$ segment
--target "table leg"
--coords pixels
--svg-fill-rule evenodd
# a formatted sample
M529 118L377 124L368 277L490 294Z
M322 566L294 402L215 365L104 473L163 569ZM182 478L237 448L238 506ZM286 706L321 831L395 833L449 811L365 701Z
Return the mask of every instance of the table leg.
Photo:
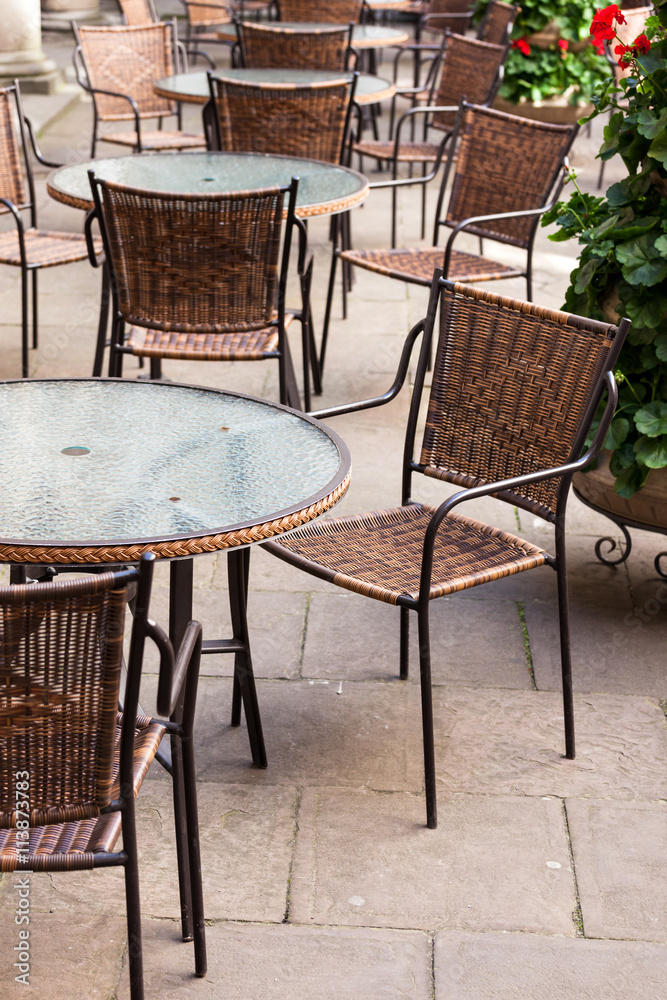
M234 640L236 644L234 671L234 686L232 708L232 725L240 725L240 705L242 700L245 713L253 761L257 767L266 768L267 761L253 671L247 623L247 602L250 549L246 548L239 550L229 550L228 555L228 571L230 610Z

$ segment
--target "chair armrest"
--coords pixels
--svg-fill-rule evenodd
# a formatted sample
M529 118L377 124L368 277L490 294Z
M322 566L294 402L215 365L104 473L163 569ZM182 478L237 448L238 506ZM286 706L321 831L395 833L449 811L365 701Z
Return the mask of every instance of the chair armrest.
M202 628L199 622L191 621L187 627L175 658L173 648L165 632L150 618L146 625L148 634L158 647L160 654L160 668L157 698L157 714L171 719L175 713L180 714L184 694L188 703L196 692L196 686L201 654ZM180 722L180 718L173 721Z
M424 184L431 180L438 172L442 158L444 147L452 132L446 132L440 146L438 157L432 171L422 177L402 178L397 178L398 166L398 157L400 145L400 133L403 123L410 117L417 114L430 114L434 112L459 111L458 106L424 106L410 108L401 115L396 127L394 145L394 155L392 159L392 179L369 183L369 189L376 189L403 186L415 184Z
M104 261L105 257L104 253L99 259L95 249L92 231L92 225L96 218L99 222L100 217L97 206L87 213L84 224L84 233L89 261L94 268L98 268Z
M19 248L21 259L21 264L24 269L27 265L27 260L25 246L24 227L23 220L18 209L12 201L4 197L0 196L0 204L4 204L12 215L17 228L19 243Z
M460 222L453 230L448 240L445 249L444 272L447 276L454 242L459 233L477 224L493 221L516 218L528 218L532 216L538 216L549 210L556 201L552 201L546 205L538 208L514 212L502 213L471 217ZM436 220L436 234L439 227L446 224L440 220Z
M64 165L63 164L50 161L43 156L39 147L35 130L32 121L25 115L23 119L27 129L33 154L40 164L52 168L58 168Z

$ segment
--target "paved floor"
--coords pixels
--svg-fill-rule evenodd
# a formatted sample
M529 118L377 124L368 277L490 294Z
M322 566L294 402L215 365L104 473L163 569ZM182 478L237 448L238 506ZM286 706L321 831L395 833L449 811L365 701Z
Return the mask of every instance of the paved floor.
M611 525L573 500L569 536L578 757L564 760L554 575L548 568L435 603L433 621L439 829L425 829L418 682L397 679L398 623L394 609L345 593L290 569L260 550L253 551L249 618L270 767L257 771L250 762L246 728L230 728L231 664L216 656L204 659L196 734L209 961L208 978L195 981L191 945L180 943L169 783L156 769L138 799L147 997L154 998L422 1000L614 1000L667 998L667 735L667 586L652 569L661 536L636 532L632 557L616 569L599 564L592 546ZM31 995L52 1000L128 997L123 887L119 871L32 877ZM336 311L322 403L362 398L388 385L406 330L425 310L425 292L360 272L345 323ZM88 375L92 365L100 277L86 263L43 273L40 294L43 340L31 357L33 375ZM408 391L388 407L335 421L353 454L353 485L340 508L351 512L395 503L399 497L399 460ZM174 363L165 369L173 379L225 386L277 398L275 364L193 365ZM227 618L225 557L197 558L195 611L209 633L223 631ZM91 106L82 100L45 128L42 143L50 156L65 161L86 158ZM548 242L542 233L536 252L536 301L559 307L576 248ZM3 378L19 373L19 288L16 276L3 269L0 295ZM13 980L15 879L6 875L0 884L2 997L28 995ZM389 231L386 195L377 192L353 216L356 246L385 246ZM474 511L537 541L550 534L534 517L484 501ZM41 172L38 197L41 223L79 231L82 216L47 199ZM579 137L572 156L584 184L591 187L601 127ZM310 225L317 262L315 316L321 318L327 269L327 224ZM405 190L400 197L400 241L409 246L418 236L417 201ZM166 609L165 575L159 573L154 612L163 621ZM143 683L146 704L155 692L152 660ZM63 37L47 35L48 48L63 57ZM521 282L507 290L522 295Z

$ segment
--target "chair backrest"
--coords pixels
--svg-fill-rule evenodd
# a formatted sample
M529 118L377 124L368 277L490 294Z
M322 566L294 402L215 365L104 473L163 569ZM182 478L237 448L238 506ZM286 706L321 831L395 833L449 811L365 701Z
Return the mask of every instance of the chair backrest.
M458 108L462 99L478 105L488 105L494 98L501 81L501 69L509 51L509 45L497 45L447 31L445 38L439 82L435 81L428 103L440 107L451 107L456 110L433 113L432 126L449 132L456 124Z
M152 569L151 561L142 561L140 569L101 573L78 579L0 587L0 829L16 827L17 790L25 789L32 826L96 817L111 798L118 704L120 689L125 608L128 584L139 579L142 609L135 629L145 624ZM134 730L141 662L131 653L125 696L128 729ZM143 652L143 643L132 647Z
M229 9L229 5L219 0L209 0L209 2L202 2L202 0L181 0L185 7L189 26L191 28L208 27L213 25L230 23L232 16Z
M136 26L154 23L157 21L156 12L152 0L117 0L125 24L131 26Z
M474 9L469 0L430 0L421 18L421 30L424 29L431 33L440 34L447 30L453 33L465 34L472 20Z
M0 196L12 202L18 210L31 206L35 200L24 180L21 152L27 153L22 130L22 118L17 87L14 85L0 89ZM0 203L0 215L10 210ZM21 140L16 125L17 119L21 133Z
M118 309L126 322L154 329L181 332L224 332L262 329L272 321L275 309L284 200L291 187L267 189L230 194L173 194L135 189L92 178L93 195L102 219L102 233L115 285ZM286 246L290 239L292 206L297 196L291 196L286 233Z
M443 191L448 182L451 170L455 168L449 201L444 218L436 221L436 238L439 226L454 227L463 220L477 216L530 210L545 206L563 172L564 162L578 130L577 126L555 125L510 115L480 106L469 106L464 101L452 142L443 179ZM465 231L527 249L539 222L538 216L483 222Z
M279 21L296 22L310 22L348 24L352 22L359 22L364 0L278 0L279 14Z
M621 328L490 293L482 289L446 281L440 283L441 317L425 426L418 463L423 474L465 487L479 486L554 467L578 458L600 397L605 372L613 369L628 325L624 320ZM518 487L517 491L500 498L552 521L560 508L560 479ZM431 345L425 337L416 379L406 444L407 461L413 456L414 432Z
M345 70L350 40L350 29L343 26L325 26L307 31L299 31L287 26L277 27L255 22L238 22L237 27L243 63L247 68L296 68L339 71Z
M174 103L158 96L153 89L153 80L173 74L175 61L175 26L169 21L149 25L112 27L76 26L75 32L90 86L95 90L106 90L131 96L138 106L141 117L151 117L175 113ZM133 120L134 116L128 101L98 93L94 97L99 118L106 121Z
M211 78L214 99L218 109L217 122L219 133L220 148L226 150L301 156L333 163L340 163L344 155L354 84L346 79L308 86L255 84Z
M518 5L514 5L498 0L490 0L481 20L477 37L481 40L496 44L506 44L510 36L514 22L521 9Z

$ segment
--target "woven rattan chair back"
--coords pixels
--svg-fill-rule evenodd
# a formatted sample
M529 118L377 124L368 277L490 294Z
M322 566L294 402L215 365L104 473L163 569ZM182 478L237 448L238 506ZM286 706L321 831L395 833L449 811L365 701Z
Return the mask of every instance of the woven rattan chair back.
M471 21L474 7L469 0L430 0L422 14L422 27L433 33L441 33L448 29L453 32L464 33ZM449 19L445 16L449 14L454 15ZM464 15L468 15L467 19Z
M435 83L428 101L431 106L458 108L462 98L473 104L486 105L492 101L500 83L502 66L508 51L508 45L495 45L448 31L443 50L442 65L439 82ZM450 131L456 123L457 110L434 113L431 123L435 128Z
M97 91L103 90L130 95L138 105L140 118L149 118L174 114L176 110L174 103L155 94L153 80L174 74L172 24L165 22L139 26L102 27L81 25L77 27L77 35L86 72L91 86ZM94 96L99 120L107 121L135 120L128 101L97 92Z
M274 316L285 189L277 188L233 194L205 195L176 195L148 192L97 180L101 192L104 221L119 310L125 322L152 329L182 332L225 332L258 330L270 324Z
M279 20L287 22L309 22L347 24L351 22L359 22L363 5L362 0L279 0L278 4L279 12Z
M22 770L30 773L30 826L79 820L98 816L101 808L109 803L112 784L125 609L127 593L114 574L109 572L81 579L0 588L0 760L0 829L15 828L15 773Z
M464 107L458 130L458 151L451 193L444 219L436 222L436 230L441 224L452 228L462 220L478 216L535 209L546 204L557 180L561 176L563 164L577 131L576 127L549 124L509 115L485 107ZM467 227L469 233L528 249L539 220L536 216L493 221ZM450 153L445 174L446 179L454 165L454 156Z
M24 180L21 157L21 151L15 121L16 102L15 97L15 86L0 89L0 197L8 199L19 209L26 207L31 203ZM0 215L10 210L0 203Z
M506 44L510 35L515 19L521 8L519 6L506 3L501 0L489 0L479 28L478 39L496 44Z
M193 0L182 0L186 9L187 17L190 28L197 29L222 24L229 23L232 18L228 5L221 2L211 2L207 3L199 2L193 2Z
M615 327L500 296L470 286L446 284L441 293L441 322L419 465L424 474L466 487L495 482L561 465L579 456L592 408L596 406L601 377L612 349ZM552 521L558 510L560 480L549 480L525 486L502 498ZM413 407L418 406L426 363L421 366Z
M223 150L303 156L332 163L340 163L344 153L353 89L346 79L303 87L292 85L272 86L210 78L218 111L219 141Z
M307 31L298 31L285 26L278 28L267 24L245 22L237 24L243 63L247 68L296 68L342 72L346 67L350 35L349 28L328 26Z
M157 19L155 10L151 0L117 0L122 15L124 19L125 24L129 26L140 26L155 23Z

